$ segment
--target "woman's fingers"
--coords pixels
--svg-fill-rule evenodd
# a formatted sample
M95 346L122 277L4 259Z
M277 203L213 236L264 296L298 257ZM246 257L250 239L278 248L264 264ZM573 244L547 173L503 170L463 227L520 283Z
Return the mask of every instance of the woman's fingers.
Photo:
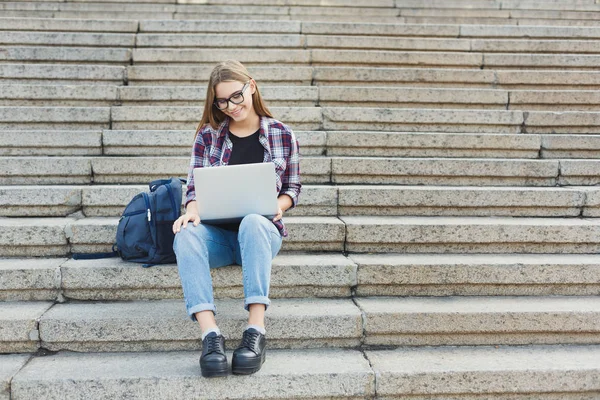
M278 213L273 220L273 222L275 222L281 219L282 217L283 212L281 208L279 208Z
M179 232L181 224L183 217L180 217L174 222L173 227L173 232L175 235L178 231Z
M177 219L174 223L173 226L173 233L175 234L180 231L183 226L184 230L187 226L188 222L193 222L194 226L198 226L201 221L199 215L195 214L185 214Z
M200 222L200 218L199 215L194 215L192 219L193 224L194 226L198 226L201 221Z

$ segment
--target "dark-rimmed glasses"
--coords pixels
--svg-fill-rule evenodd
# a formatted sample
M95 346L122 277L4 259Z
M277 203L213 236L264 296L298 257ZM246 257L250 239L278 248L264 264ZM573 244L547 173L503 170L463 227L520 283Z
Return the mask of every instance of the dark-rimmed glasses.
M221 99L217 98L214 102L215 107L220 110L224 110L228 108L228 103L230 102L235 105L240 104L244 101L243 93L247 88L250 82L251 81L247 81L244 85L241 90L232 94L229 98L225 99L221 98Z

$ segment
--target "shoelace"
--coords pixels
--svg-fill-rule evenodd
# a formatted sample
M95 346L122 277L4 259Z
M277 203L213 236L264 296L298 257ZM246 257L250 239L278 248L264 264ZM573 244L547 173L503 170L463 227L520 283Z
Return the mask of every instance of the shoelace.
M220 339L218 336L211 336L213 337L209 337L205 338L207 339L206 343L207 349L206 354L208 354L214 352L221 352Z
M252 333L254 332L245 331L243 335L242 342L242 346L254 351L255 350L257 339L258 341L259 334L258 332Z

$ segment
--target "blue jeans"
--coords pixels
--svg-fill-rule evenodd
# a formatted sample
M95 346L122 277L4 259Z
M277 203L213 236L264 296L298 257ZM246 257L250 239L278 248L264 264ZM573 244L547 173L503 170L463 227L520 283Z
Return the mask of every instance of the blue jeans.
M188 315L196 322L195 312L210 310L216 314L210 268L217 268L235 263L242 266L244 295L244 306L247 311L249 305L259 303L269 307L269 293L271 262L281 248L282 238L276 227L269 219L257 214L245 216L240 225L238 233L202 223L197 226L190 223L175 235L174 247Z

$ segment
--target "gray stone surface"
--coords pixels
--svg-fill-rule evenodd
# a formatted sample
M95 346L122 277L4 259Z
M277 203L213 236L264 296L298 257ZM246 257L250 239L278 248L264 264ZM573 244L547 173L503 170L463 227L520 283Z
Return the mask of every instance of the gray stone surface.
M66 395L71 398L113 399L127 393L131 399L159 399L172 400L184 397L193 397L197 399L272 399L323 398L334 399L367 398L374 394L374 375L367 361L360 352L352 350L323 349L317 350L269 350L268 358L259 372L251 376L230 376L218 379L201 378L198 363L198 352L184 352L87 354L63 353L33 360L13 379L13 397L30 398L59 399Z
M152 32L171 33L175 32L182 33L200 32L205 33L221 33L223 26L221 22L215 21L197 21L189 20L187 21L140 21L140 32L145 33ZM300 33L300 22L296 21L283 22L242 20L233 24L226 32L231 33Z
M146 84L159 85L167 84L172 85L189 85L200 84L204 87L207 83L212 67L208 65L204 66L159 65L148 65L144 66L134 65L128 67L128 77L130 85ZM273 66L248 66L248 70L257 81L261 83L261 89L263 84L293 84L310 85L312 79L313 67L293 66L279 67L275 65Z
M327 154L333 156L353 156L416 157L463 157L486 158L538 158L541 147L541 139L540 135L472 134L432 133L368 132L338 131L329 131L327 135Z
M55 300L58 296L61 284L61 279L60 266L67 260L60 258L58 259L0 259L0 300L5 301L24 301Z
M329 49L354 49L377 50L396 50L419 51L459 51L468 52L471 47L471 41L462 39L416 38L382 37L354 36L350 42L347 36L341 35L337 36L331 35L308 35L306 38L306 47L320 49L324 48Z
M189 169L190 156L184 157L104 157L90 158L94 174L94 183L144 183L167 176L175 176L186 177ZM300 163L303 183L330 183L331 165L331 159L324 157L302 157Z
M508 92L503 90L463 89L409 88L387 88L334 86L320 86L319 91L319 104L323 107L331 107L351 105L355 107L387 107L410 108L490 108L505 109L508 102Z
M600 135L542 135L542 150L541 154L543 158L583 158L587 159L592 158L600 158Z
M90 158L81 157L62 157L50 158L39 156L34 157L0 157L0 184L7 185L16 185L23 184L24 180L29 184L67 184L90 183L92 171Z
M520 133L523 116L521 112L513 111L489 110L456 110L416 109L375 108L337 107L324 107L323 112L323 127L327 130L412 131L439 132L459 132Z
M98 130L74 131L46 130L25 131L11 130L5 130L0 138L0 155L5 156L59 156L98 155L102 153L101 142L102 132Z
M425 37L429 36L438 37L459 37L459 27L448 25L421 25L399 24L377 24L355 23L337 23L315 22L306 22L302 24L302 33L308 35L347 34L359 36L371 36L375 35L386 36L412 36Z
M56 32L48 33L44 32L0 31L0 44L11 46L35 45L42 46L53 46L112 47L134 47L136 40L136 34L106 33L102 33Z
M105 303L57 304L40 319L40 336L44 347L52 350L99 351L161 351L198 349L201 344L199 326L187 316L183 300L164 300L160 301L142 301L118 303ZM266 314L270 348L284 348L349 347L359 345L362 335L361 313L351 300L281 299L273 302ZM216 301L221 329L231 343L240 339L244 327L247 323L247 313L243 307L243 299Z
M370 255L352 254L349 258L358 265L358 284L355 295L362 296L436 296L494 295L498 296L513 295L528 296L551 295L600 295L600 259L599 255L541 254L505 254L495 255L463 254L431 254L425 255L411 254L386 254Z
M0 55L0 62L10 62L14 63L33 62L49 62L72 63L78 62L89 63L96 63L119 64L124 65L128 64L131 57L131 50L123 48L108 48L66 47L51 46L47 47L7 47Z
M3 97L0 101L0 106L77 106L81 105L88 106L110 106L117 102L117 86L93 85L94 86L81 85L21 85L0 85L0 89L3 93Z
M119 88L119 98L123 104L128 106L137 105L154 105L187 106L198 102L202 108L206 97L206 86L129 86ZM261 86L260 90L262 96L268 103L270 107L301 107L315 107L319 97L319 89L315 87L305 86L279 86L275 87L271 86Z
M202 63L211 65L225 59L234 58L245 64L254 65L258 64L262 65L275 64L281 65L290 64L302 64L307 65L310 60L310 53L306 50L291 50L287 49L283 50L265 49L245 49L241 52L236 49L230 49L220 50L217 54L213 49L134 49L133 54L133 59L135 64L154 63L163 63L176 64L180 63L197 64Z
M61 84L94 84L109 83L119 85L123 84L124 80L125 67L102 65L73 65L51 64L0 64L0 83L7 83L30 84L46 84L50 79L54 85Z
M459 399L489 398L550 400L567 399L593 399L600 391L598 382L600 350L599 346L542 346L504 347L404 348L395 350L367 351L366 355L376 375L378 397L384 398L400 398L404 396L431 398L441 397Z
M0 400L11 400L11 382L13 378L29 360L30 356L28 355L0 355Z
M472 297L412 298L394 298L390 297L370 298L360 298L356 300L358 305L365 315L365 343L375 345L455 345L496 344L580 344L587 343L598 344L600 337L597 332L600 328L600 300L597 296L592 297Z
M73 186L37 186L0 186L0 216L7 217L59 216L66 216L76 211L81 208L82 198L81 189Z
M502 54L486 53L484 59L483 64L484 68L553 68L551 69L562 68L576 69L580 68L587 69L592 69L597 66L600 60L600 56L596 55L568 54Z
M128 106L111 108L112 123L111 128L118 130L161 130L165 129L174 130L191 130L195 129L201 117L202 111L201 107L180 107L174 106L170 107ZM294 130L311 130L320 129L322 119L321 108L313 107L274 107L270 109L277 119L284 121Z
M547 218L515 218L501 217L493 218L471 217L378 217L357 216L353 217L340 217L346 225L346 251L353 252L459 253L505 253L509 252L522 253L596 253L600 247L598 242L600 226L597 220Z
M65 256L68 252L68 245L64 230L67 225L74 220L70 218L44 218L43 220L27 218L0 218L0 257L28 257L51 256Z
M559 182L563 185L597 185L600 181L600 164L599 160L561 160Z
M598 133L600 124L600 112L580 111L551 112L542 111L530 111L525 122L525 128L528 133L566 133L570 134L577 133Z
M558 177L559 161L545 160L462 159L426 158L388 158L366 157L357 158L349 157L332 157L332 180L336 184L416 184L494 186L554 186Z
M502 53L560 53L593 54L598 52L591 40L546 40L540 41L513 39L489 40L491 39L474 39L469 41L471 51Z
M377 68L367 67L319 66L314 66L314 77L316 85L345 85L351 83L360 86L386 85L429 86L449 85L456 86L465 85L483 87L491 87L495 80L496 71L485 70L438 68L405 68L381 67Z
M546 26L499 26L471 25L464 25L460 27L460 37L497 37L502 38L506 37L525 38L550 38L548 39L563 38L574 39L578 38L595 39L600 38L600 29L591 27L568 27Z
M67 298L79 300L125 300L183 298L179 276L175 265L156 266L150 269L141 268L139 264L125 262L118 258L101 260L70 260L61 266L63 295ZM277 256L272 264L270 294L270 298L299 297L349 297L350 288L356 284L356 265L341 255L284 255ZM211 270L216 298L243 298L241 267L232 265Z
M0 127L4 130L16 129L20 130L43 129L56 129L58 124L58 130L98 129L108 128L110 120L110 108L106 107L0 107Z
M494 73L497 78L497 82L500 87L508 87L531 88L539 89L541 88L553 90L566 88L580 90L583 88L592 89L597 88L600 84L600 73L593 71L577 71L567 70L555 71L537 70L533 71L523 70L497 70Z
M477 187L393 186L339 186L339 215L405 215L442 216L502 216L575 217L580 215L589 194L579 190L567 190L559 188Z
M398 66L412 66L416 65L443 66L479 67L482 63L482 55L473 53L431 52L404 52L353 50L345 50L311 49L310 53L312 57L312 62L318 64L350 64L359 66L372 65L387 66L391 65Z
M304 40L300 35L270 34L256 34L252 33L238 34L226 33L228 34L187 33L169 34L165 33L155 34L146 34L142 33L137 35L136 39L137 47L142 48L150 47L151 48L204 48L209 47L232 48L302 48L304 45Z
M18 30L37 31L59 31L63 32L67 31L84 32L117 32L136 33L138 28L138 22L134 20L96 20L47 18L48 19L36 18L2 18L2 30L10 30L14 31Z
M600 102L600 97L596 91L574 90L565 91L549 90L545 91L525 90L511 91L510 96L510 109L540 110L554 110L558 111L577 110L587 110L591 111L598 110Z
M53 304L49 302L5 302L0 309L0 353L35 352L39 347L39 336L38 323L39 319Z
M345 234L344 224L338 219L334 217L284 217L284 222L289 232L289 237L284 240L282 250L312 251L343 251ZM66 229L66 235L71 246L71 253L105 252L110 250L115 241L118 218L85 218L69 224Z

